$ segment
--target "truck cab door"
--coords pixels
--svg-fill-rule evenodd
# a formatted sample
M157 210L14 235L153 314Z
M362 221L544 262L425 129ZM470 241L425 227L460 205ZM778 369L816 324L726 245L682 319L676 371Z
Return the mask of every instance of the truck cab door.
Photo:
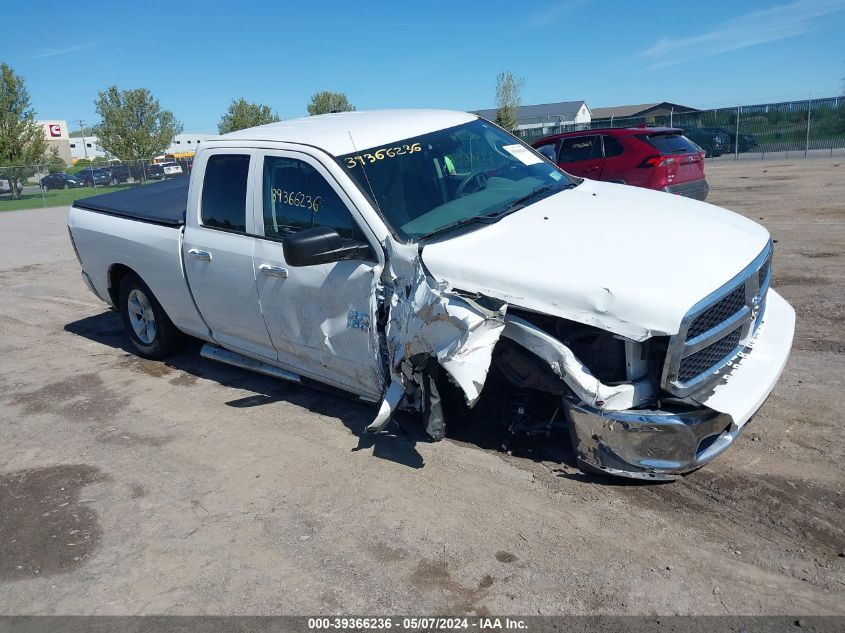
M562 139L559 152L558 163L565 171L573 175L597 180L601 179L604 162L601 140L599 135L586 135L574 137L567 137Z
M254 262L257 286L263 315L278 356L278 362L296 372L373 399L380 398L383 381L376 323L375 286L383 268L378 243L337 181L318 159L302 151L267 151L259 153L253 188L256 231L257 235ZM284 258L283 241L286 236L313 226L329 226L344 238L361 242L360 256L350 260L304 266L291 266Z
M253 266L254 249L252 199L248 194L249 175L255 160L253 150L211 150L200 154L195 173L202 176L202 183L195 179L191 184L183 243L183 260L187 279L195 302L214 339L222 346L251 355L274 359L275 352L261 314Z

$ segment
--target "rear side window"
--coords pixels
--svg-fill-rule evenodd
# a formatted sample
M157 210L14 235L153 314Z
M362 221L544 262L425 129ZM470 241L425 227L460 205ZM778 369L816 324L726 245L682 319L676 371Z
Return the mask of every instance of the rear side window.
M598 136L585 136L581 137L569 138L562 139L559 162L564 163L589 160L592 158L602 158L601 147Z
M640 139L645 141L657 149L662 154L689 154L696 153L700 151L698 147L683 135L679 133L671 133L669 134L661 134L639 135Z
M604 154L606 158L618 156L624 153L624 147L618 140L611 136L605 135L603 139L604 141Z
M250 155L234 155L218 154L210 157L207 163L203 184L201 204L201 219L204 226L242 233L246 233L246 202L247 184Z

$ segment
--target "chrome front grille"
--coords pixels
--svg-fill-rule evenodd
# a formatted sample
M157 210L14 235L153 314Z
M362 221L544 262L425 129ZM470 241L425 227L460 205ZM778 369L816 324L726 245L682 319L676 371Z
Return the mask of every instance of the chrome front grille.
M771 241L755 260L732 280L693 307L684 318L678 333L670 338L663 374L662 385L664 389L677 396L684 397L705 388L719 377L724 369L748 344L761 320L765 305L765 297L770 282L772 245Z
M741 310L745 305L745 285L741 283L736 289L704 311L691 322L687 334L687 339L692 339L709 330L727 319Z
M683 358L680 363L678 379L682 382L687 382L730 357L739 344L741 336L741 328L738 328L731 333L706 347Z

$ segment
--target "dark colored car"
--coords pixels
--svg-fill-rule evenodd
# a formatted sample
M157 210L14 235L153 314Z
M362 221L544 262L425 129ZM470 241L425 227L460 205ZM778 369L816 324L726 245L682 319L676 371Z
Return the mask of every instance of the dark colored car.
M739 153L754 151L758 146L758 142L755 135L741 132L737 135L736 130L732 131L725 128L702 128L707 133L711 133L717 135L725 145L724 152L729 154L735 152L734 145L737 144Z
M110 166L107 168L111 176L111 184L126 183L130 177L130 170L128 166L124 164L116 164Z
M110 170L107 168L85 168L77 172L77 177L83 181L86 186L102 186L111 184L112 178Z
M40 181L41 188L45 191L53 189L66 189L85 186L84 180L68 173L60 172L62 173L49 174L43 177Z
M724 129L704 127L706 128L685 128L683 131L686 137L695 143L704 150L706 157L717 157L725 153L732 151L732 137Z
M673 193L701 200L706 198L709 188L705 178L703 152L677 128L637 127L587 130L560 134L542 139L532 144L535 148L570 174L593 179L620 183Z
M739 153L751 152L757 150L758 146L758 141L755 135L748 133L740 133L738 136L738 149ZM733 142L729 151L733 152Z
M165 173L162 164L151 164L145 166L146 174L147 178L151 178L160 179L165 177Z

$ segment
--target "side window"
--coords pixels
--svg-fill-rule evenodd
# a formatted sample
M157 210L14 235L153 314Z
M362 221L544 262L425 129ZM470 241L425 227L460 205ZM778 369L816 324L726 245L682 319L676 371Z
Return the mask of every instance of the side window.
M211 156L208 160L204 177L201 202L201 219L204 226L222 229L235 232L246 233L246 201L247 185L250 155L236 155L218 154Z
M263 212L265 236L280 238L289 233L316 226L327 226L335 229L341 237L362 239L349 210L332 187L314 167L301 160L271 156L264 159L263 176Z
M604 154L606 158L618 156L624 153L624 147L618 140L610 136L606 135L604 137Z
M564 163L589 160L591 157L601 157L601 151L597 136L582 136L584 137L566 138L562 140L559 162ZM597 146L598 155L594 156L594 148Z

